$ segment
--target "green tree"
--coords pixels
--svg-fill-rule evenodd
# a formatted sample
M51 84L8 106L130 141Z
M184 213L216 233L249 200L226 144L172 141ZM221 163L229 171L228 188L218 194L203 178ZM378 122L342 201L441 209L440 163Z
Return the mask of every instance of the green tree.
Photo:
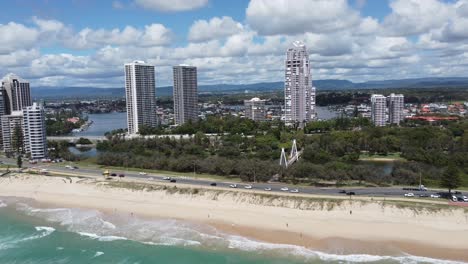
M24 152L24 138L22 129L20 125L17 125L14 129L13 133L12 144L13 149L15 150L17 154L23 154Z
M461 184L461 178L460 173L458 169L455 165L451 163L446 169L443 174L442 176L440 186L448 189L450 194L452 189L454 189L460 186Z
M18 155L17 160L17 164L18 168L22 168L22 162L23 164L22 160L22 156L20 155Z

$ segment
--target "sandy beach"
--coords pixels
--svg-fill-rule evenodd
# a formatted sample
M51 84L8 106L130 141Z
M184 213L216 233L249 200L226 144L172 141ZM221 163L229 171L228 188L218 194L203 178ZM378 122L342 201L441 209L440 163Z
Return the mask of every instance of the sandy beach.
M235 191L177 185L158 182L132 182L126 181L109 183L102 180L27 175L0 178L0 196L30 198L40 203L51 206L99 209L104 212L116 212L130 214L148 218L170 218L205 223L227 232L267 242L297 245L328 252L345 254L360 253L396 254L402 251L413 255L444 259L468 261L468 211L462 208L433 205L411 207L404 203L363 200L343 200L320 197L293 195L277 195L241 190Z

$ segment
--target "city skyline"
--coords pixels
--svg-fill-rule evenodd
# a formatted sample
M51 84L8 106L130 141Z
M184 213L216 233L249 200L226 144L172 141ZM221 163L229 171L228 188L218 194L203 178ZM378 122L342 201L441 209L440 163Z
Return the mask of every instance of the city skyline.
M73 86L120 87L123 81L120 65L137 58L147 61L158 69L162 77L157 80L157 86L166 86L172 83L171 75L172 67L181 63L199 66L199 84L238 83L250 83L282 80L281 62L284 50L294 40L302 40L309 48L311 59L315 63L311 73L317 79L346 79L357 81L420 77L466 76L466 42L468 38L463 29L466 0L450 1L440 0L382 1L344 0L314 1L298 0L294 5L284 1L245 0L228 3L217 0L179 1L171 6L157 0L122 0L93 2L85 1L62 2L56 5L41 0L35 3L13 2L4 6L4 15L0 20L0 40L5 44L0 51L0 75L15 72L39 86ZM88 19L81 19L86 12ZM291 18L290 13L298 14Z

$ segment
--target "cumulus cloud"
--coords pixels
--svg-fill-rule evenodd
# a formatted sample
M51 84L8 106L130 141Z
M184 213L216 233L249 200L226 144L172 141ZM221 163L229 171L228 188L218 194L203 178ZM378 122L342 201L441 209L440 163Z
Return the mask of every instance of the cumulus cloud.
M438 0L398 0L390 2L390 6L393 12L385 18L383 25L387 32L392 35L399 36L406 36L424 33L434 28L442 27L447 20L453 15L453 10L449 4Z
M239 22L234 21L231 17L224 16L220 18L216 17L209 20L198 20L194 22L190 28L189 32L188 39L193 42L199 42L226 37L242 31L243 27Z
M0 54L3 54L15 51L19 49L28 49L33 47L37 44L37 40L39 36L38 30L33 28L29 28L21 24L18 24L14 22L11 22L7 24L0 24Z
M136 4L146 9L165 12L175 12L188 11L198 9L207 5L209 0L169 0L171 1L163 0L135 0Z
M246 11L246 20L241 22L227 16L215 17L194 21L190 27L187 36L177 36L165 25L154 23L144 26L131 24L118 28L76 28L57 20L34 17L25 24L16 22L0 25L0 75L9 72L15 72L39 85L118 87L123 85L123 63L135 60L144 60L156 67L158 87L172 84L171 66L183 63L197 66L199 70L199 80L201 84L231 83L247 83L283 80L285 51L294 40L301 40L305 42L309 51L314 79L336 78L357 81L434 76L465 76L468 63L468 35L464 29L468 27L468 0L449 1L423 0L390 0L390 12L383 19L370 16L362 16L355 5L350 7L346 0L251 0ZM44 47L59 47L62 53L50 53ZM174 6L181 2L173 1ZM80 53L74 50L87 50Z
M355 10L350 8L346 0L297 0L293 1L285 0L251 0L246 11L247 21L251 27L262 35L273 35L280 34L291 35L308 32L315 33L332 32L349 28L359 24L359 13Z

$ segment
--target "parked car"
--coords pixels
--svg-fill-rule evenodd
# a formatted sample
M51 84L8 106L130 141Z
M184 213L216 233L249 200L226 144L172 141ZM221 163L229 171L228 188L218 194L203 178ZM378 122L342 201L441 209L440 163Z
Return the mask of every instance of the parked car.
M246 189L252 189L253 188L252 185L247 185L243 187Z
M433 198L440 198L440 195L436 194L431 194L430 197Z
M299 193L299 190L297 189L293 189L289 192L294 193Z
M237 184L230 184L229 187L232 188L237 188Z
M111 175L112 177L116 177L118 175L116 173L112 173Z
M418 196L424 198L425 197L429 197L429 195L425 194L421 194Z
M287 191L290 189L288 187L285 187L281 188L281 191Z
M143 176L148 174L144 172L139 172L139 175L143 175Z
M268 187L263 190L267 191L269 191L273 190L269 187Z
M120 179L121 178L125 177L125 174L121 173L122 174L119 174Z
M464 202L468 202L468 197L466 196L462 196L462 198Z
M407 197L414 197L415 196L414 193L405 193L404 196Z
M214 183L210 183L210 186L217 186L217 183L213 182Z
M171 184L172 183L176 183L176 179L170 179Z
M348 195L356 195L355 192L347 192L349 193L345 193Z
M458 200L458 198L454 195L452 195L451 200L455 202L459 201Z
M169 180L170 182L171 178L172 177L164 177L163 180Z

